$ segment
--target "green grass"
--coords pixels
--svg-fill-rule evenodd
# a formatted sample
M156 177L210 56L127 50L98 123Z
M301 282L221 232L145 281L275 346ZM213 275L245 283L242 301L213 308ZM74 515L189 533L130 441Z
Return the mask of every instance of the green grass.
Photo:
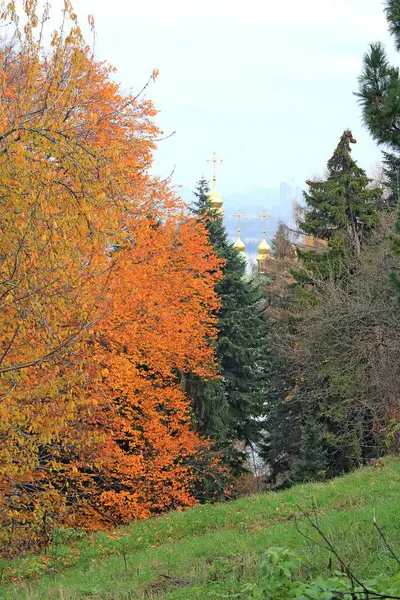
M201 506L140 522L106 533L99 533L52 547L44 554L34 554L10 561L0 561L0 598L23 600L96 598L103 599L132 599L157 598L167 600L185 600L215 598L238 591L244 582L257 580L260 557L268 547L278 546L293 549L303 558L305 564L299 576L305 578L329 574L339 566L334 562L330 564L328 551L321 547L322 540L310 529L298 506L311 514L315 509L320 526L333 542L343 559L350 564L358 576L365 577L396 570L396 564L371 524L374 508L378 522L384 530L394 550L400 554L400 458L387 458L383 467L369 467L326 483L301 485L285 491L255 495L230 503Z

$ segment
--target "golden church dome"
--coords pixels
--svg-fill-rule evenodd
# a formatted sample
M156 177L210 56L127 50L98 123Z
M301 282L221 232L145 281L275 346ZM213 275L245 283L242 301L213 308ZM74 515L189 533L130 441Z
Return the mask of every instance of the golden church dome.
M222 215L223 213L222 207L223 203L223 200L217 192L216 187L216 179L214 175L213 179L213 183L212 190L209 196L210 207L214 210Z
M223 202L223 200L219 195L216 190L217 189L213 189L209 197L210 205L211 203L212 208L219 208L222 206Z
M245 253L245 243L241 240L240 235L240 228L238 228L238 236L236 240L233 245L233 247L237 249L239 253L241 253L243 256Z
M257 261L263 261L270 257L271 248L270 247L266 240L266 239L265 229L263 232L263 238L261 242L258 247L258 253L257 258L256 256Z

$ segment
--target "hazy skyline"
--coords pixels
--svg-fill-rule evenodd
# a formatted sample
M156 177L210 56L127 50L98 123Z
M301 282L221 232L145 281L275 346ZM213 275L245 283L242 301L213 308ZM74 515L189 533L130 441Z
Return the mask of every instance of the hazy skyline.
M207 0L197 3L180 0L149 0L145 1L116 0L111 4L102 0L80 0L74 4L82 22L89 13L94 15L97 30L96 51L98 59L106 59L118 69L116 76L126 90L139 91L155 67L160 70L160 77L145 92L160 112L156 120L166 135L176 130L174 137L160 143L155 158L155 173L166 178L175 166L173 183L191 188L203 172L209 177L212 169L206 161L214 150L224 161L218 172L220 194L247 192L255 188L278 187L282 181L303 187L306 179L322 172L343 130L349 126L358 142L353 155L367 171L380 157L380 152L362 125L360 108L354 95L363 55L371 41L381 40L387 44L390 54L394 53L388 33L381 0L285 0L278 2Z

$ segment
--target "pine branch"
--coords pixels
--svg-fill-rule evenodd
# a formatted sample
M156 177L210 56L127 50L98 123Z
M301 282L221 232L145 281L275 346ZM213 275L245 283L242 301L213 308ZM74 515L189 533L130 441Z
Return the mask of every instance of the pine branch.
M395 47L397 51L400 51L400 4L399 0L386 0L386 6L385 10L388 22L389 22L389 31L393 36L395 40Z

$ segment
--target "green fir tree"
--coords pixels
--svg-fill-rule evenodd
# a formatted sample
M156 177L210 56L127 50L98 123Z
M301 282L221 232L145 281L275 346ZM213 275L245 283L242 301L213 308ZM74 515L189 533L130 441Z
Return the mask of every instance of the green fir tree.
M298 456L294 462L293 473L293 481L297 482L314 481L323 479L326 475L327 466L327 453L324 444L324 434L322 424L319 418L318 411L315 411L308 407L303 417L301 428L301 433Z
M293 474L301 442L301 407L295 395L290 394L294 384L290 371L290 367L284 359L273 351L270 364L271 380L267 393L266 417L264 426L265 432L263 439L259 447L260 454L268 467L269 473L268 482L275 487L287 487L293 483Z
M319 377L319 370L306 363L290 364L290 357L297 358L296 346L303 347L305 333L303 324L309 313L325 299L320 295L324 282L343 286L359 260L362 250L379 221L378 212L381 190L370 188L370 180L351 156L351 146L355 141L350 130L346 130L341 137L339 143L327 165L327 175L324 180L308 181L308 190L305 194L306 208L299 224L302 231L314 239L316 247L299 252L300 261L299 266L292 266L291 271L295 279L294 283L288 285L288 301L282 305L281 318L271 361L274 377L274 391L268 394L270 409L267 413L267 437L263 453L272 470L276 485L287 485L296 481L315 479L345 471L350 468L343 458L340 446L344 444L340 432L343 427L340 414L333 410L336 399L320 391L328 385L329 377ZM329 403L331 414L327 419L324 403L325 395ZM292 348L292 354L287 354L285 347ZM277 289L278 296L282 297L282 291ZM312 285L318 281L319 286Z
M387 196L383 199L382 208L388 212L393 211L400 203L400 154L397 155L393 153L383 152L383 172L385 178L384 183L387 190Z
M223 448L226 459L234 472L239 472L243 454L237 447L237 441L245 445L257 443L260 439L264 409L265 380L267 376L265 367L267 355L267 333L261 296L256 282L246 277L246 267L244 259L229 242L221 216L210 207L209 196L210 190L207 182L203 177L197 185L195 193L196 200L192 209L205 223L209 233L209 239L217 255L225 261L223 269L223 279L219 282L216 290L221 300L221 309L218 315L218 337L216 343L216 355L220 369L221 379L216 381L202 379L192 376L186 376L185 387L187 392L192 399L198 430L204 435L209 436L217 448Z
M341 137L339 143L327 165L328 176L323 180L307 181L308 191L304 193L306 208L303 219L299 223L301 230L317 239L328 240L328 250L314 250L301 252L301 256L304 266L323 277L341 274L343 265L352 257L359 257L365 235L378 224L377 208L382 192L378 189L369 188L370 181L364 170L359 167L351 155L351 144L357 143L350 130L345 130Z

